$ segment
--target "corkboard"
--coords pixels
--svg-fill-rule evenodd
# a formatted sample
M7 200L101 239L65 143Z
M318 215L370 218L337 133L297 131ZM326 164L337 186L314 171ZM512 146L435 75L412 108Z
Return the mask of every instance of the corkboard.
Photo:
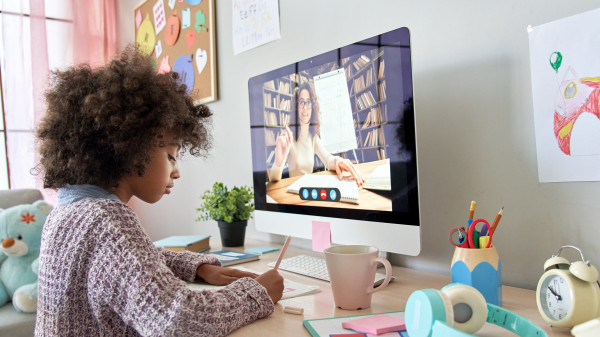
M134 10L135 34L135 42L143 52L154 55L158 72L174 71L180 73L180 81L188 86L188 91L198 104L211 102L217 100L217 91L214 8L214 0L147 0L138 5Z

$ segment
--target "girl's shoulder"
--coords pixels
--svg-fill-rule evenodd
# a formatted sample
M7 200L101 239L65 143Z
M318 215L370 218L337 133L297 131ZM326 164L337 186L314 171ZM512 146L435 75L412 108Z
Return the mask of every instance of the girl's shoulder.
M93 221L97 219L110 220L112 219L137 218L133 210L126 204L118 200L97 198L87 198L67 205L57 207L53 209L51 216L56 217L67 217L80 216L85 219Z

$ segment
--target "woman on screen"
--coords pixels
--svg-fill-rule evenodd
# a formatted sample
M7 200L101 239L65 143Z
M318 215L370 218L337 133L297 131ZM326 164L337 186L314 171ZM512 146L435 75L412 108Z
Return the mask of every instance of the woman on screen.
M316 104L312 90L308 83L304 82L298 87L295 93L297 107L299 131L295 140L289 127L287 126L281 131L276 140L275 156L275 160L273 165L269 172L269 180L273 182L281 179L284 166L287 160L290 177L312 173L314 168L314 155L316 154L326 166L327 168L336 172L340 180L342 180L344 172L348 172L352 178L356 181L358 186L361 186L365 181L361 174L348 159L333 155L326 150L321 141L318 130L318 114L314 108Z

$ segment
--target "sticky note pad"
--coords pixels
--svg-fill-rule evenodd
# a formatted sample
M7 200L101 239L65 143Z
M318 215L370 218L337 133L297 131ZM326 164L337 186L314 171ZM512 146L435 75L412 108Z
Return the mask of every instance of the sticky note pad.
M333 337L367 337L367 335L363 333L351 333L349 334L331 334L328 336Z
M406 330L404 320L384 314L380 314L376 315L372 315L341 323L343 328L350 329L371 334L377 335L388 332Z
M331 238L330 223L321 221L312 221L312 250L318 252L323 252L323 250L331 246Z

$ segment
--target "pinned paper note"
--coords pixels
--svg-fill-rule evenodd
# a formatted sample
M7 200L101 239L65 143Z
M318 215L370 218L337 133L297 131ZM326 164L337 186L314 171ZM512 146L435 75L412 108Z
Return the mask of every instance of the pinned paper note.
M158 0L155 4L153 8L154 18L154 22L155 30L156 34L159 34L166 24L165 10L164 7L163 0Z
M155 47L155 52L156 58L159 58L161 56L162 52L162 45L161 40L158 40L158 41Z
M323 252L327 248L331 247L331 236L330 223L321 221L312 221L312 251Z
M156 38L153 26L148 15L147 14L145 18L141 23L137 33L136 41L138 45L140 50L143 54L150 55L154 51Z
M207 31L208 31L207 27L205 26L206 22L206 17L204 13L200 10L196 13L195 20L196 18L195 28L198 33L200 33L202 30Z
M177 58L171 70L179 74L179 83L187 85L187 93L190 94L193 88L195 75L193 64L194 54L187 56L188 55L183 55Z
M191 13L191 9L189 8L187 8L182 10L182 29L188 28L190 25L191 19L190 21Z
M192 48L194 44L195 40L195 31L191 30L187 32L187 44L188 48Z
M160 74L169 72L171 69L170 65L169 64L169 55L166 55L161 61L157 72Z
M135 21L136 23L136 28L140 29L139 28L139 27L143 19L142 17L141 10L138 9L136 13Z

